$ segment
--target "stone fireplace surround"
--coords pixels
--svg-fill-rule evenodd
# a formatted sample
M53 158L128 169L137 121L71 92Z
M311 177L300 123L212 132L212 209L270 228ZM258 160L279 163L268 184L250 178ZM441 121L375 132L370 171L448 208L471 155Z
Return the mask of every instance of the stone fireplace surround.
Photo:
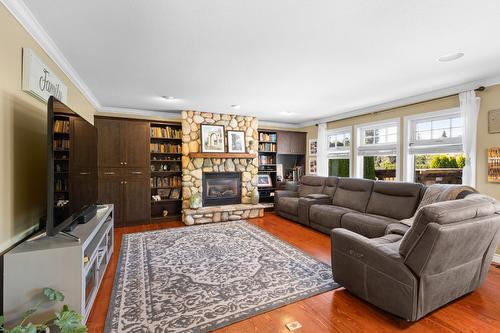
M260 204L251 205L252 192L257 186L258 162L257 156L258 142L258 121L256 117L211 113L195 111L182 111L182 190L183 222L187 225L243 219L263 216L265 206ZM201 124L224 125L226 133L228 130L245 131L246 152L255 154L255 158L192 158L189 154L201 152ZM198 193L202 196L203 190L202 185L204 173L213 173L236 172L241 173L241 204L235 204L203 207L196 209L191 209L189 200L192 195ZM226 138L226 153L227 151L227 136Z

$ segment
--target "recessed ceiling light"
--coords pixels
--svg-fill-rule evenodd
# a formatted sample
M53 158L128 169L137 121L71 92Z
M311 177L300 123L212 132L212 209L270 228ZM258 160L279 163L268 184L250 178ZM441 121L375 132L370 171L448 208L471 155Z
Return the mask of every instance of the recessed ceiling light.
M452 53L441 56L438 59L438 61L443 62L448 62L456 60L463 57L465 53L461 52L454 52L456 53Z
M240 109L241 107L241 106L237 104L233 104L232 106L231 104L231 108L236 109Z
M175 97L173 96L162 96L162 98L164 98L166 100L171 101L175 100Z

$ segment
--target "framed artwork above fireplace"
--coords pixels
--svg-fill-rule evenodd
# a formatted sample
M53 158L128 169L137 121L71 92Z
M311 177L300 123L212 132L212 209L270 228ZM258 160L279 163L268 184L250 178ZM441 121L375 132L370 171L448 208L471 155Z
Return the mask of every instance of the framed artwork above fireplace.
M213 125L201 124L201 152L225 153L225 131L223 125Z

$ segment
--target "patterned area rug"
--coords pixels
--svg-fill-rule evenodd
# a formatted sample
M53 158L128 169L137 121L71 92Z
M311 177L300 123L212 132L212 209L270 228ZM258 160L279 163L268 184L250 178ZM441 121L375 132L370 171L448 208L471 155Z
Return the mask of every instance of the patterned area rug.
M124 235L105 332L204 332L213 330L278 307L339 287L333 280L330 266L315 259L255 226L243 221L237 221Z

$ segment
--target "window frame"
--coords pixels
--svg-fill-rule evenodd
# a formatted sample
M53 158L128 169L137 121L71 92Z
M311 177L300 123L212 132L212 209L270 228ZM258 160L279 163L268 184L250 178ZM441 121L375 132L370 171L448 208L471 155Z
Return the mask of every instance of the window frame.
M437 120L451 118L456 115L462 116L459 106L458 107L446 109L423 113L407 116L403 118L404 123L403 162L404 168L403 181L415 182L415 173L414 166L415 162L414 158L414 154L410 154L410 147L415 144L433 146L448 145L446 144L456 145L462 143L463 135L460 137L440 139L420 140L415 140L416 130L416 125L418 121L429 120ZM463 127L463 119L462 121L462 129Z
M384 120L356 125L354 128L356 135L353 154L356 158L355 177L359 178L363 178L363 172L364 168L363 163L363 159L364 155L359 155L360 148L367 147L374 147L374 150L383 150L384 148L389 149L395 149L396 153L396 170L395 181L399 181L401 178L400 172L401 168L401 156L400 152L401 138L401 119L399 117ZM396 137L397 139L395 143L382 143L364 144L364 137L361 133L367 129L385 127L391 127L396 126ZM380 157L384 155L376 155Z
M328 164L331 158L332 159L343 159L343 155L347 154L349 161L349 177L352 177L353 169L352 149L353 149L353 126L347 126L340 128L328 129L326 135L326 158ZM334 135L338 135L340 134L349 134L350 138L350 143L348 147L341 147L329 148L329 142L328 137ZM327 169L329 168L327 164Z

